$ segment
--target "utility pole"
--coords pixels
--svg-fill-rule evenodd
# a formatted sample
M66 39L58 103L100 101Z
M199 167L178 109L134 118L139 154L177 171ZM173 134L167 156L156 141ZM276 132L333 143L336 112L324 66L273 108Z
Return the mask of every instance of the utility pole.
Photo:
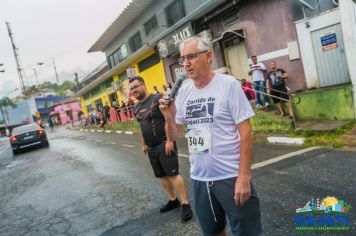
M59 79L58 74L56 68L55 62L54 58L52 58L53 66L54 66L54 70L56 78L57 83L58 87L60 84L59 83Z
M74 78L75 84L75 92L76 94L79 85L79 81L78 74L76 71L74 74L75 76L75 80Z
M16 48L12 34L12 33L9 21L8 23L7 21L6 24L8 32L12 45L14 55L16 63L17 69L18 74L22 91L23 95L25 91L25 90L24 77L23 79L22 70L23 70L20 62L20 58L18 52L18 48Z
M35 68L33 68L35 77L36 79L37 86L39 89L39 85L37 72Z

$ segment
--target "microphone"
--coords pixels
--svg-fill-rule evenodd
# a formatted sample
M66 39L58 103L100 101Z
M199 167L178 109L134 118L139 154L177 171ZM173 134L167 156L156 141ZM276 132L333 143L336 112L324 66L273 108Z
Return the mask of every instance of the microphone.
M178 92L179 89L183 82L187 77L188 76L184 73L185 74L181 74L176 81L169 95L169 98L165 100L165 104L168 105L170 105L173 101Z

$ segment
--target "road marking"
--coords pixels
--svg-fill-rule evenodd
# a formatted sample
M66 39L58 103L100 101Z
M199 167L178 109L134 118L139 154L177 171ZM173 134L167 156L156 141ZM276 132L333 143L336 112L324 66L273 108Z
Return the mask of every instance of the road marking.
M122 146L126 147L130 147L131 148L136 147L132 145L122 144Z
M80 129L80 131L83 131L83 129Z
M105 130L106 133L111 133L111 130Z
M129 134L132 135L134 133L131 131L125 131L125 134Z
M102 130L97 130L97 132L101 133L102 132L104 131Z
M93 129L91 130L89 131L91 132L95 132L95 130Z
M84 129L85 132L88 132L88 129Z
M251 169L255 169L263 167L277 162L294 156L298 155L314 150L321 148L319 147L312 147L304 149L289 153L273 158L268 160L253 164L252 163Z
M109 144L116 145L116 143L114 142L112 142Z
M116 131L116 133L121 134L122 134L122 131Z

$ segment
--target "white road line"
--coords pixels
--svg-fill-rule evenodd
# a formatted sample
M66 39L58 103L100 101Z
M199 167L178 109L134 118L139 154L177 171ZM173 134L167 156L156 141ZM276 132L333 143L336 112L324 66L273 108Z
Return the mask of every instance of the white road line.
M111 130L105 130L106 133L111 133Z
M83 131L83 129L80 129L80 131Z
M134 133L131 131L125 131L125 134L129 134L132 135Z
M104 131L102 130L95 130L100 133Z
M122 134L122 131L116 131L116 133L121 134Z
M90 132L95 132L94 128L93 130L90 130Z
M131 148L136 147L132 145L122 144L122 146L126 147L130 147Z
M273 158L268 160L253 164L251 167L251 169L255 169L263 167L277 162L294 156L298 155L314 150L321 148L319 147L312 147L304 149L289 153Z
M114 142L109 142L111 143L109 144L116 145L116 143Z

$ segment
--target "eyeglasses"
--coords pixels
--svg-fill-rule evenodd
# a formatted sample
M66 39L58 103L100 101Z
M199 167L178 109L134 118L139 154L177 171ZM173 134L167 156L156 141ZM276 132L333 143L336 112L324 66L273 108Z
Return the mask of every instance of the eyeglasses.
M205 51L203 51L195 53L191 53L186 55L179 58L178 61L180 65L184 65L185 60L190 61L194 59L200 54L208 52L206 49Z

